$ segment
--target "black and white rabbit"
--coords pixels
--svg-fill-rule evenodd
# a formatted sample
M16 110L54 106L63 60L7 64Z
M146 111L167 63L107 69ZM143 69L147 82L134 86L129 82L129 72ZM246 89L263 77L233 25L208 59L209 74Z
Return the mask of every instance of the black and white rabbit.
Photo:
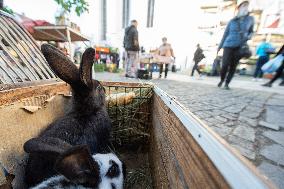
M102 153L106 152L111 128L111 121L108 115L105 104L105 90L98 80L92 80L92 68L95 51L93 48L86 49L82 57L82 61L79 69L60 51L51 45L45 44L41 46L41 50L51 68L59 78L71 85L73 98L72 99L72 108L67 114L50 124L46 129L42 131L38 137L42 139L42 141L49 137L60 139L73 146L76 145L87 145L90 150L91 154ZM26 167L25 168L25 181L29 187L34 186L42 181L55 175L56 173L53 167L59 152L57 153L51 153L37 152L33 151L29 151L29 155Z
M25 151L29 152L51 154L58 154L53 168L57 173L57 174L45 180L31 189L123 189L123 181L125 173L125 168L122 163L115 154L111 153L105 154L96 154L92 156L87 145L83 145L73 146L58 138L47 137L45 138L33 138L26 142L24 146Z

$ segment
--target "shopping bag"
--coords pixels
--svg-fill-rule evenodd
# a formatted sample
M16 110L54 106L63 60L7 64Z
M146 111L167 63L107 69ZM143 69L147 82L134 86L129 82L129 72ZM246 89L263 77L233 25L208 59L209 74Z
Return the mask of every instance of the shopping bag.
M263 65L261 69L264 73L272 73L276 71L281 65L283 60L284 60L284 56L281 54L280 54Z
M172 66L172 72L176 72L176 65L174 63Z

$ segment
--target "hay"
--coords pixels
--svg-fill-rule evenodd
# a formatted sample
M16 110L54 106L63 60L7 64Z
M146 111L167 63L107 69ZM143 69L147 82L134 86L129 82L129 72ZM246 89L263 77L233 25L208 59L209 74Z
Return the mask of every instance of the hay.
M106 97L106 101L109 106L114 106L114 105L118 106L121 105L130 104L133 100L134 97L135 99L135 94L134 92L131 92L127 93L122 93L110 94Z
M125 180L125 187L128 188L133 188L134 185L136 187L134 188L148 189L152 189L152 181L150 171L148 166L143 166L143 165L137 169L130 170L127 174L128 174Z

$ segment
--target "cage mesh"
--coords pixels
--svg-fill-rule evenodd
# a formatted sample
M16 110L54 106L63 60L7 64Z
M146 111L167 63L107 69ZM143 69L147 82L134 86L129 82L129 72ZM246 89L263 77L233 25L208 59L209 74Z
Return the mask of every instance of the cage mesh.
M109 115L112 121L112 134L111 141L112 147L116 154L118 154L126 164L127 170L127 176L125 179L125 188L149 189L152 188L152 182L149 158L150 126L152 125L151 116L151 107L153 90L151 85L143 84L136 85L123 83L123 85L109 85L105 86L107 96L113 96L114 98L107 100L107 107ZM128 99L129 94L136 94L131 96L131 100Z

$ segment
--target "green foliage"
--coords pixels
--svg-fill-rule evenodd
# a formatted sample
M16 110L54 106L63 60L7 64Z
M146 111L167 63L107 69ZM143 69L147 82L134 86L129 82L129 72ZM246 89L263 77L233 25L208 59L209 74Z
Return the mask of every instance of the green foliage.
M124 71L125 70L119 68L117 69L116 69L114 73L123 73Z
M94 64L94 68L95 72L103 72L107 69L106 68L105 64Z
M73 9L74 9L77 15L79 16L86 11L88 12L88 10L89 4L84 0L55 0L64 10L70 13Z
M3 11L10 14L14 14L14 11L8 7L6 6L4 7L3 7L2 11Z

